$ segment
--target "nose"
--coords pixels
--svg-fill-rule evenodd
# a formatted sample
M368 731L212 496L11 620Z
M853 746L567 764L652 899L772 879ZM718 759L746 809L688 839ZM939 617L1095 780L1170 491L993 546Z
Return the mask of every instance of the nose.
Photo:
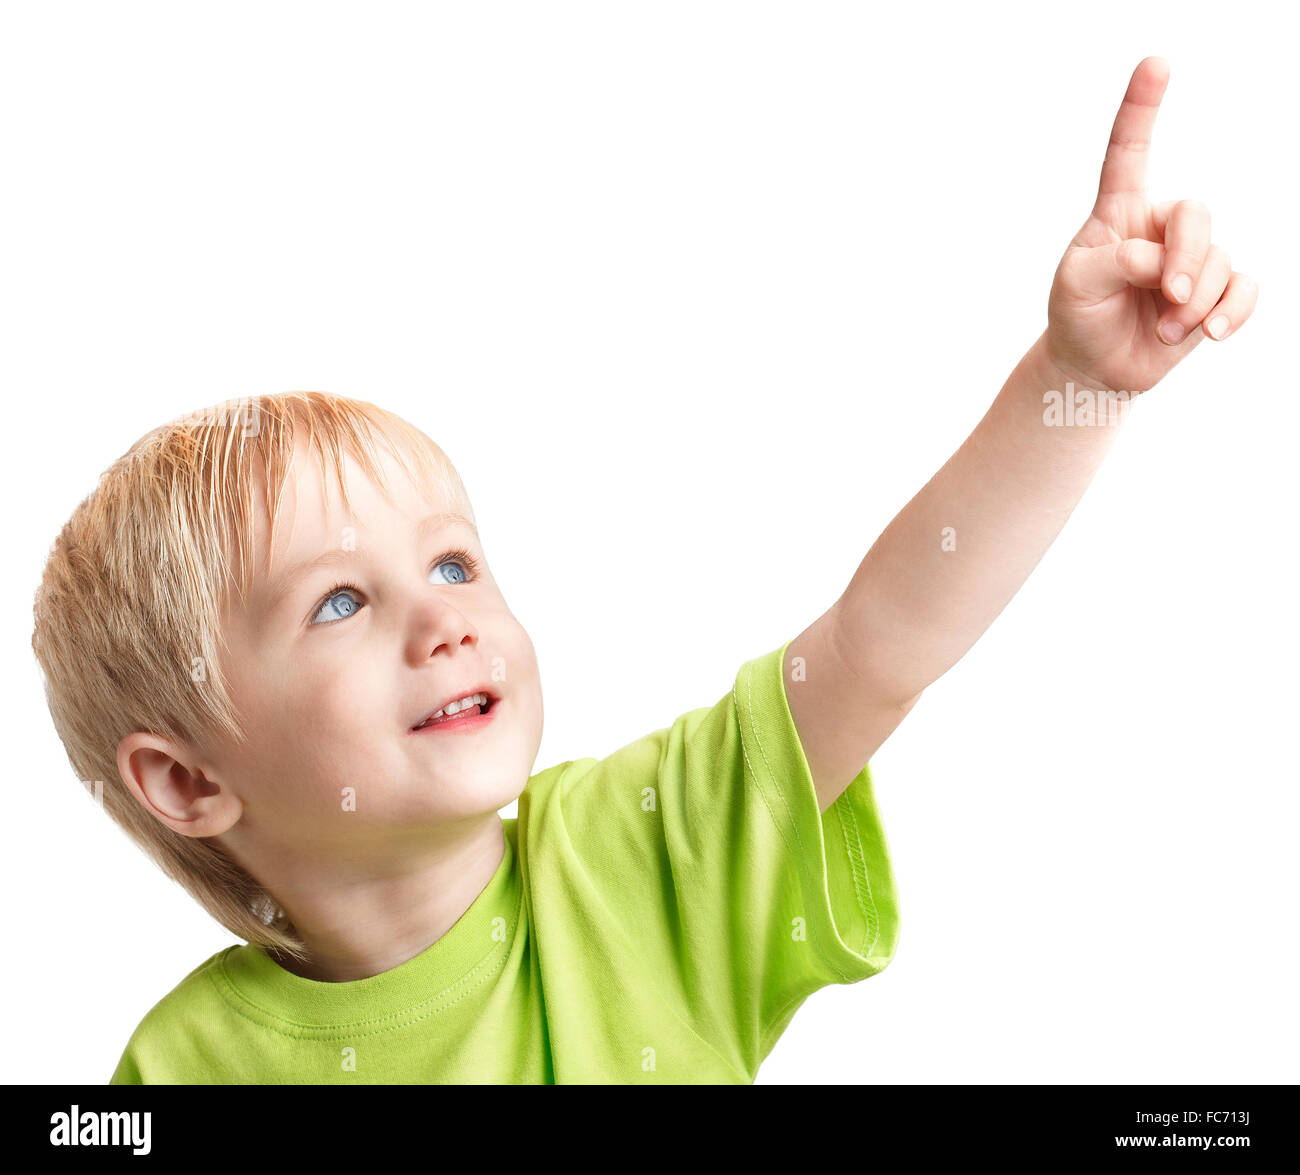
M474 646L479 640L477 629L465 614L444 596L435 595L423 598L414 608L406 652L408 662L414 667L420 667L439 652L450 653L463 646Z

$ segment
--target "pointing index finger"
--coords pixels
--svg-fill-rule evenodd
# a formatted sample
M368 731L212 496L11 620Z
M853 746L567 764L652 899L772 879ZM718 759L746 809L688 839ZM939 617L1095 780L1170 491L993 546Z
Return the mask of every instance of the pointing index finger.
M1145 190L1146 172L1151 136L1159 106L1169 78L1169 64L1163 57L1151 56L1142 60L1135 69L1114 122L1100 179L1098 198L1124 193L1140 193Z

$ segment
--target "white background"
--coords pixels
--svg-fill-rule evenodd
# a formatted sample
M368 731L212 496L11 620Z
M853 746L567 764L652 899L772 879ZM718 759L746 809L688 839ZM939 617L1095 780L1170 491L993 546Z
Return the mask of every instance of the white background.
M1151 198L1204 200L1215 239L1262 288L1255 317L1223 345L1208 340L1139 403L1090 489L1036 572L972 651L936 684L871 760L904 915L899 953L879 977L812 995L762 1068L758 1082L1004 1083L1294 1082L1297 1078L1295 470L1296 430L1295 49L1259 5L937 5L652 3L440 4L226 3L7 5L0 34L4 368L8 405L4 836L6 1081L106 1082L139 1018L197 964L234 940L105 819L73 776L45 709L31 645L31 603L49 543L100 472L153 425L225 398L310 388L377 402L421 426L454 459L472 497L495 577L539 650L548 718L537 766L610 751L726 694L741 663L782 645L835 601L876 536L967 436L1039 332L1057 259L1090 210L1113 118L1136 63L1158 53L1172 65L1151 154Z

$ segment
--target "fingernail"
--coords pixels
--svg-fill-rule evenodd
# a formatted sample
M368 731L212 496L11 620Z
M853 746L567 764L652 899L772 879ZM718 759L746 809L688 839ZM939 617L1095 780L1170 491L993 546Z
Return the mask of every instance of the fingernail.
M1168 321L1160 326L1160 333L1166 342L1174 345L1183 339L1185 333L1184 329L1181 325L1174 321Z
M1224 315L1219 315L1211 319L1207 327L1208 332L1214 339L1220 339L1226 334L1229 327L1228 319Z
M1175 300L1179 303L1186 303L1190 297L1191 287L1191 281L1189 275L1180 273L1173 278L1170 284L1170 288Z

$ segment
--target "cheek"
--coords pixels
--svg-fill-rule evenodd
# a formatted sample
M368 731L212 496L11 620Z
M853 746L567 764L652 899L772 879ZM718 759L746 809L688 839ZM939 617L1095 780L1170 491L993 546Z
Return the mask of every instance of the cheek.
M354 771L357 757L375 760L377 732L396 721L390 701L391 683L384 683L377 672L367 669L365 659L359 658L336 665L301 666L293 673L267 675L261 689L261 732L269 759L279 769L293 774L334 775Z
M506 659L507 685L517 710L527 725L535 728L535 741L540 738L540 728L542 720L542 706L539 668L535 650L526 632L516 625L512 635L511 650Z
M323 744L343 745L371 741L379 729L388 729L397 721L393 673L385 675L376 660L358 656L303 675L296 688L285 718L295 721L301 729Z
M521 629L511 635L508 650L501 659L501 664L493 666L493 680L502 680L505 687L518 706L533 708L538 685L538 667L535 651L526 634ZM498 678L498 673L503 673L503 678Z
M510 613L506 612L494 655L496 662L491 666L494 676L504 672L504 680L521 686L537 678L538 670L535 650L526 631Z

